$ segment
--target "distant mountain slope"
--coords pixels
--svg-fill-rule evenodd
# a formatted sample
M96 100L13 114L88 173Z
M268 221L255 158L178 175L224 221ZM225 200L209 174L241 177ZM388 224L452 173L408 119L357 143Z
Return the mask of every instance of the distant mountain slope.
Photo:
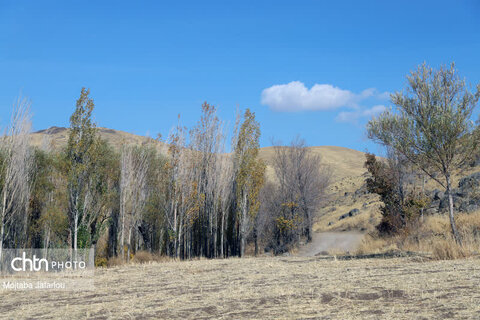
M37 131L31 134L31 144L38 147L45 146L50 146L54 148L59 148L65 146L68 140L68 135L69 129L62 127L49 127L51 128ZM151 138L130 133L122 131L100 127L98 127L99 136L106 140L115 148L119 149L123 143L132 144L139 144L146 143L153 140ZM163 142L155 141L160 151L166 152L167 146Z
M323 163L331 167L334 181L338 181L347 177L360 176L365 172L363 165L365 157L363 152L358 151L342 147L332 146L320 146L318 147L309 147L313 152L320 155ZM60 127L53 127L38 131L31 134L31 144L38 147L50 145L54 148L62 147L66 145L68 138L68 128ZM117 130L99 127L98 131L101 137L107 141L116 148L120 148L123 143L134 144L140 144L152 141L151 138ZM259 155L261 159L265 160L267 164L271 164L274 153L274 147L265 147L260 149ZM166 151L166 144L156 141L162 151Z
M322 163L327 165L331 168L333 181L339 181L348 177L356 177L361 175L366 172L365 168L363 167L365 160L365 154L359 151L347 148L334 146L317 146L308 148L315 153L320 155ZM269 164L271 164L274 154L274 147L265 147L260 149L259 156Z

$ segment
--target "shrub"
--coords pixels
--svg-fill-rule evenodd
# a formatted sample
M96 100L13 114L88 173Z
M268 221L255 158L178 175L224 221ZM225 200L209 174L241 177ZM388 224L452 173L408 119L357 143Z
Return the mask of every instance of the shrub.
M95 267L100 267L104 268L107 267L108 263L108 262L107 258L103 257L97 257L95 260Z
M471 254L468 249L460 246L451 239L447 240L443 239L438 239L433 243L432 258L439 260L450 260L467 257Z
M132 261L135 263L143 264L157 260L155 256L151 253L147 251L140 251L134 254Z
M107 267L112 267L119 266L125 264L125 260L122 257L118 256L114 256L114 257L109 258L107 262Z

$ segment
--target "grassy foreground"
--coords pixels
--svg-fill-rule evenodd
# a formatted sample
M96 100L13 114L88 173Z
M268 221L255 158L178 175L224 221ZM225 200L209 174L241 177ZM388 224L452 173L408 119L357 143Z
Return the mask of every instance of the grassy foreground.
M204 319L210 318L231 319L249 318L262 319L318 318L333 319L440 319L444 318L471 319L480 319L480 259L474 258L463 260L422 262L413 258L377 259L342 261L293 257L182 261L122 266L96 271L96 291L76 292L3 292L0 301L1 318L32 318L41 319L58 318L127 319L152 318L181 319L185 318Z

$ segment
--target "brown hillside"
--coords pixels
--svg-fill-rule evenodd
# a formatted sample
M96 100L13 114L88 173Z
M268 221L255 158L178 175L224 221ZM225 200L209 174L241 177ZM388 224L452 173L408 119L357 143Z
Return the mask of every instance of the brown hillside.
M366 171L363 165L365 161L365 156L363 152L347 148L334 146L320 146L316 147L309 147L315 154L319 154L321 157L322 163L328 165L332 171L332 178L334 182L340 181L348 177L359 177ZM260 149L259 156L269 165L274 155L274 147L265 147Z
M123 143L130 144L142 144L153 141L158 145L159 151L166 152L166 145L162 142L157 141L145 136L141 136L126 132L107 128L99 127L98 130L100 136L111 144L114 148L119 149ZM45 147L49 146L55 149L63 147L67 144L69 129L62 127L50 127L50 128L38 131L31 134L31 145L38 147Z

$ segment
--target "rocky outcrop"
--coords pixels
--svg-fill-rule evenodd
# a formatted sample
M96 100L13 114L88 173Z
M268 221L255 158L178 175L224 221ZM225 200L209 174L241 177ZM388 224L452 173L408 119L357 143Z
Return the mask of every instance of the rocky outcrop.
M476 172L461 179L459 182L458 188L452 190L455 211L463 212L472 212L480 209L480 172ZM431 203L429 207L426 211L427 214L432 214L440 212L447 212L448 208L448 196L442 191L437 189L430 193Z
M339 217L339 220L342 220L348 217L352 217L358 215L360 213L359 209L356 208L349 211L349 212L344 214Z

